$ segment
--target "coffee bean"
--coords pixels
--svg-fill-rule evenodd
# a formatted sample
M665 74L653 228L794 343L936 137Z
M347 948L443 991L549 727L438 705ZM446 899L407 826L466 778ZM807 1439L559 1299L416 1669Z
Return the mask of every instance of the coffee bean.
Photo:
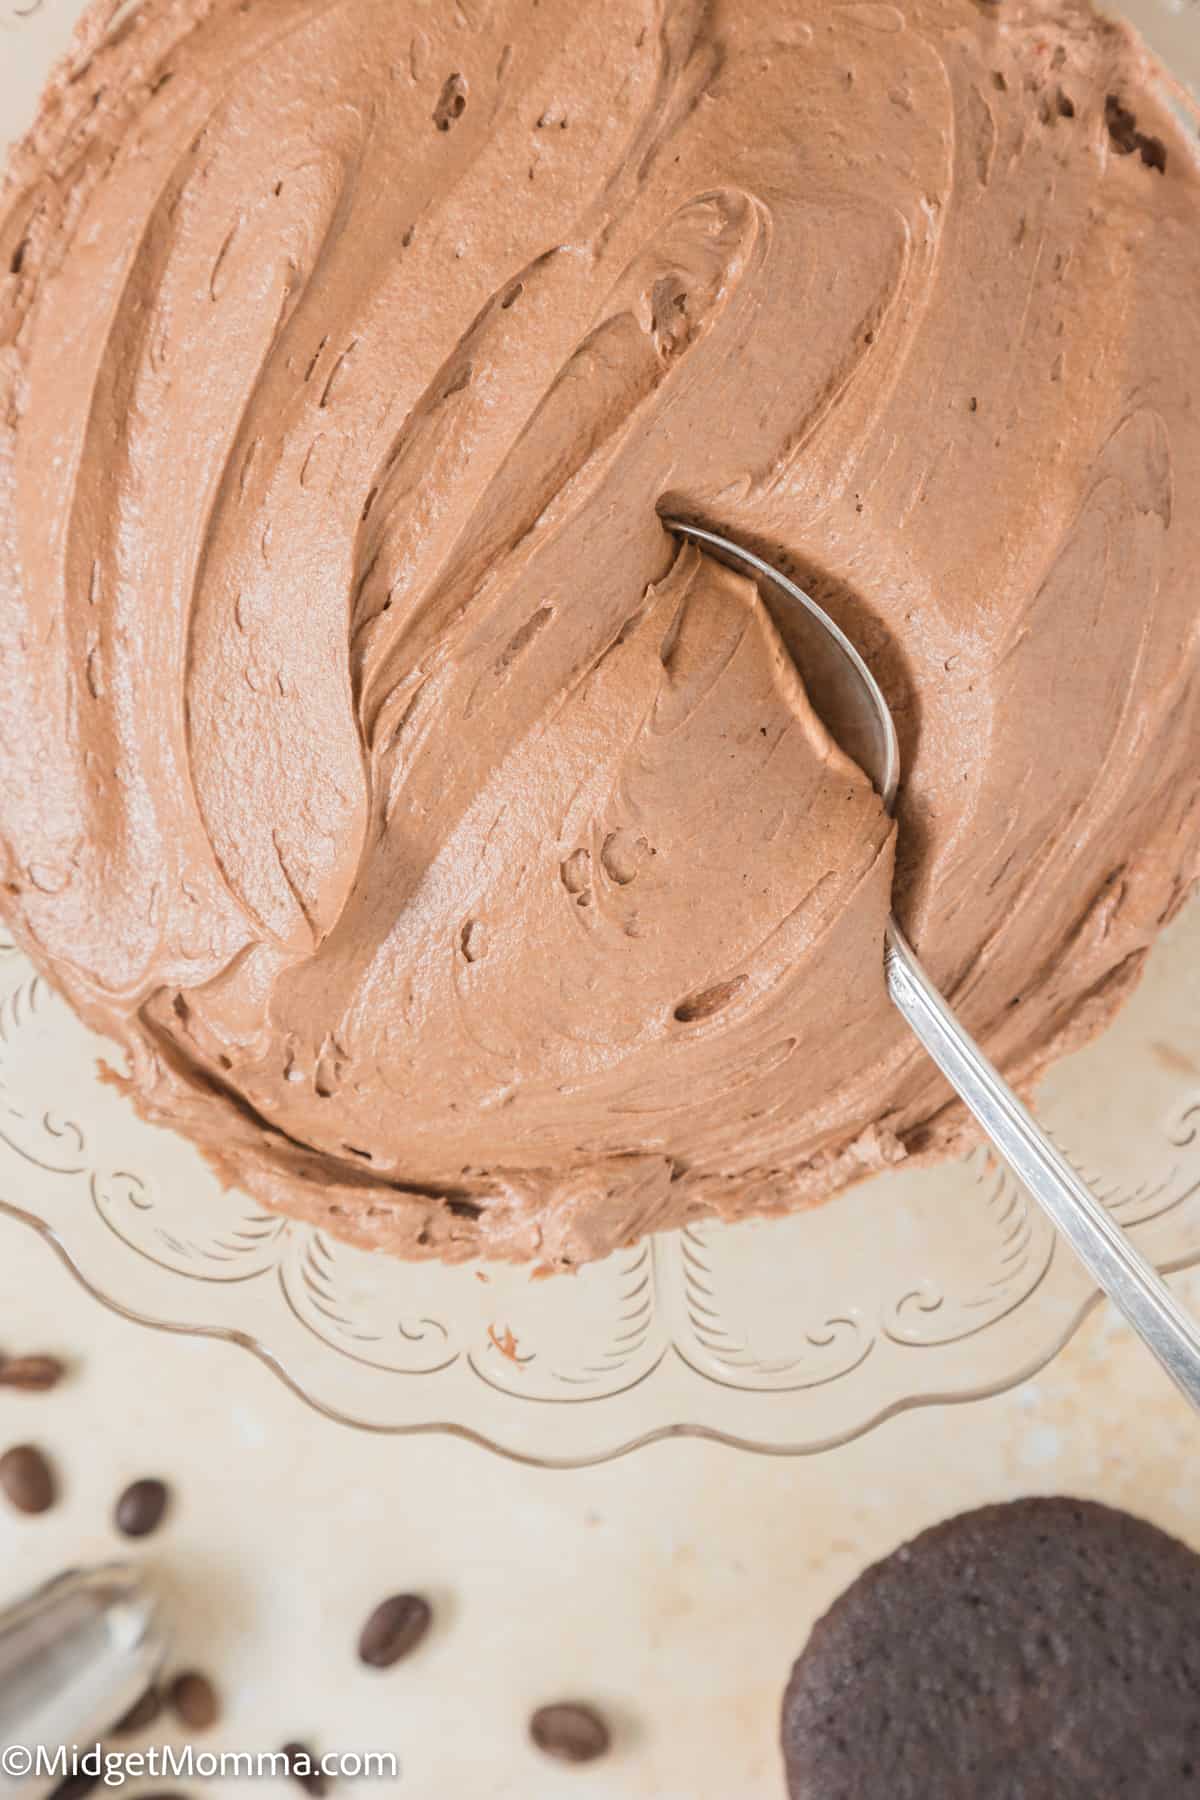
M196 1671L185 1671L174 1677L167 1691L168 1702L183 1723L196 1730L203 1730L213 1726L219 1715L219 1704L215 1688L208 1677Z
M151 1534L161 1523L168 1504L168 1490L163 1482L155 1478L144 1478L131 1483L122 1493L117 1501L114 1516L117 1529L127 1537L139 1538Z
M544 1706L534 1713L530 1721L530 1735L536 1747L547 1755L568 1763L579 1764L592 1761L604 1755L610 1748L611 1738L609 1728L604 1719L590 1707L582 1704L563 1702Z
M39 1514L48 1510L55 1501L55 1481L50 1465L41 1451L31 1445L22 1445L11 1448L0 1457L0 1487L14 1507L27 1514Z
M387 1668L412 1652L428 1633L432 1620L432 1608L423 1597L411 1594L392 1596L380 1602L363 1625L358 1642L358 1654L362 1663L375 1668Z
M97 1786L101 1779L100 1774L91 1774L81 1771L68 1776L52 1790L48 1800L80 1800Z
M66 1373L64 1362L55 1357L46 1355L20 1356L0 1360L0 1387L35 1392L48 1391L57 1385Z
M290 1742L283 1747L282 1753L288 1760L289 1773L308 1794L319 1797L328 1794L330 1781L320 1768L320 1758L307 1746L299 1742Z
M162 1709L162 1698L157 1688L152 1685L129 1710L111 1729L113 1736L131 1735L142 1730L157 1718Z

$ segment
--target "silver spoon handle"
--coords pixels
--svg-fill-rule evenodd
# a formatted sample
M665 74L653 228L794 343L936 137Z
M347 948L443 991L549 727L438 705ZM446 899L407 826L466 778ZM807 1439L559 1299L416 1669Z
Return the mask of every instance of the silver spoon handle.
M888 925L884 968L891 998L933 1060L963 1100L1009 1166L1073 1248L1084 1265L1190 1401L1200 1410L1200 1329L1050 1141L1025 1106L972 1040L930 981L894 918Z

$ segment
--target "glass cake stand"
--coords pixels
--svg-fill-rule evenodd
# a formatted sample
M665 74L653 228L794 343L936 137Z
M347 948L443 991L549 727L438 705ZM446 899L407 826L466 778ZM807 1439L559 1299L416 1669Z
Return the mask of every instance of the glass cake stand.
M703 1224L652 1240L560 1280L532 1282L526 1269L403 1263L345 1248L319 1231L266 1215L244 1196L224 1191L195 1150L171 1133L144 1124L95 1071L105 1045L90 1035L16 949L0 948L0 1208L45 1234L96 1298L149 1326L240 1341L323 1413L380 1431L449 1431L531 1462L568 1465L604 1459L665 1435L700 1435L775 1454L811 1452L839 1444L905 1407L973 1399L1022 1380L1055 1354L1096 1298L1090 1282L1022 1188L985 1150L930 1170L888 1171L816 1210L786 1220L736 1225ZM1194 902L1157 945L1141 988L1103 1039L1059 1065L1041 1086L1038 1111L1099 1187L1111 1211L1162 1268L1200 1261L1200 903Z
M8 940L0 937L0 1209L44 1235L98 1301L159 1330L238 1341L323 1414L377 1431L453 1433L523 1461L563 1467L604 1460L665 1436L696 1435L775 1455L811 1453L845 1442L902 1409L967 1401L1018 1383L1054 1356L1097 1298L1091 1283L1020 1186L984 1149L932 1170L890 1170L817 1210L772 1223L698 1226L639 1245L569 1278L532 1283L526 1269L405 1264L347 1249L318 1231L263 1214L247 1197L227 1192L186 1142L142 1122L96 1071L104 1051ZM1093 1178L1112 1213L1161 1268L1200 1262L1200 900L1162 936L1140 989L1103 1039L1059 1065L1041 1086L1037 1109L1059 1142ZM0 130L20 130L78 9L71 0L0 0ZM1183 77L1200 82L1200 5L1147 0L1127 10Z

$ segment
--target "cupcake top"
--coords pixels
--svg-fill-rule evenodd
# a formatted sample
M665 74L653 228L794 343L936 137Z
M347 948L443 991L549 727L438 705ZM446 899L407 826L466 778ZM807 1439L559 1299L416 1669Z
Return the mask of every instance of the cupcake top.
M498 0L430 10L386 0L147 0L132 14L94 5L11 166L0 206L0 905L24 945L88 1020L126 1049L133 1095L268 1205L406 1255L498 1255L563 1268L690 1217L786 1211L887 1162L945 1151L959 1120L885 999L880 942L890 899L969 1026L1021 1076L1107 1018L1200 867L1195 570L1200 560L1200 164L1138 46L1077 1L776 4L776 0ZM713 525L781 563L831 609L871 662L897 716L906 768L897 836L867 781L829 737L777 621L753 587L663 530L673 512Z
M1180 1800L1200 1788L1200 1559L1182 1543L1140 1519L1084 1500L1033 1498L965 1513L927 1531L863 1574L819 1622L794 1670L784 1701L782 1736L790 1800L1130 1800Z

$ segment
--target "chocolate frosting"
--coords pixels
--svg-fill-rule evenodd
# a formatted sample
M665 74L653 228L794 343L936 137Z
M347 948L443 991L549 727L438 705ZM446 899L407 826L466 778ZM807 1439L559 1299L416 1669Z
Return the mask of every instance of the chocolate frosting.
M10 169L0 208L0 857L5 917L80 1013L126 1051L128 1085L145 1115L175 1125L266 1205L406 1255L493 1255L564 1267L695 1216L765 1214L813 1202L880 1164L944 1152L962 1128L947 1093L885 999L880 941L891 896L939 983L1002 1064L1023 1080L1107 1017L1200 868L1196 575L1200 557L1200 163L1139 46L1077 1L853 0L464 0L436 8L385 0L152 0L91 9ZM663 530L676 510L741 538L806 582L864 650L896 710L906 771L898 829L813 711L786 636L754 587Z

